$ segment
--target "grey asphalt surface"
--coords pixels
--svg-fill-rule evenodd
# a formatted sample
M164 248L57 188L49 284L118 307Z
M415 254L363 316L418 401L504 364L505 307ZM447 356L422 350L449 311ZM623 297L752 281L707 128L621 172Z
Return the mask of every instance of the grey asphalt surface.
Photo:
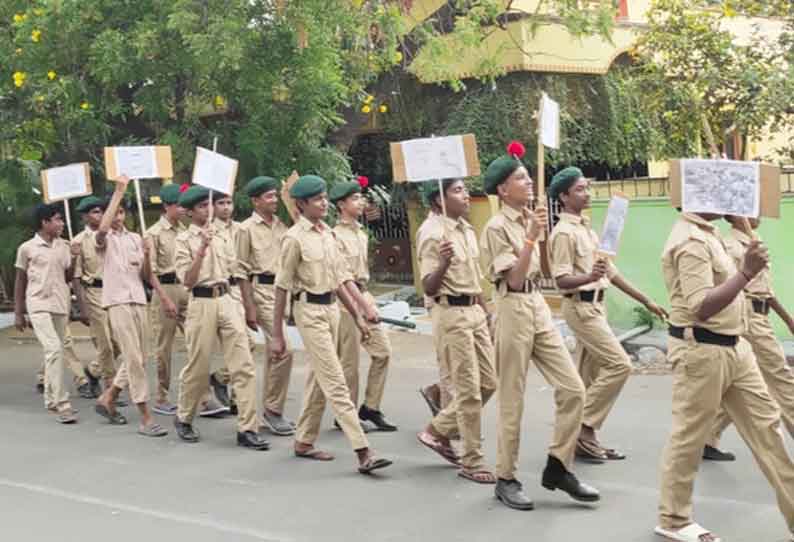
M44 411L42 397L33 391L34 374L42 356L37 343L12 340L6 330L0 338L0 541L220 541L481 541L519 539L541 542L577 540L623 542L662 540L651 533L656 523L658 461L670 426L670 377L660 376L633 376L601 434L602 441L628 453L629 460L600 466L577 464L577 475L602 490L603 501L597 506L576 505L560 492L549 492L538 485L553 421L552 392L534 370L530 374L524 418L520 476L537 507L529 513L507 509L493 499L493 486L480 486L456 477L456 470L416 443L415 436L430 416L416 389L436 378L431 337L400 333L392 334L395 356L383 409L401 428L396 434L370 434L373 448L395 460L395 465L370 478L356 473L353 453L342 433L331 429L332 419L328 411L318 444L338 456L332 463L319 463L293 457L291 438L269 437L274 447L268 452L247 451L234 445L235 425L233 418L196 421L204 439L193 446L177 441L170 418L157 417L172 433L163 439L151 439L136 435L137 414L130 408L124 409L131 425L111 427L94 413L91 401L75 398L81 422L75 426L60 426ZM697 479L695 520L721 535L726 542L777 542L788 540L785 525L775 505L773 493L733 428L728 431L723 444L739 455L736 464L704 464ZM306 370L302 353L297 354L286 414L297 418ZM496 435L495 403L486 407L484 431L488 462L495 463ZM77 353L86 361L93 353L90 343L80 342ZM174 372L177 376L185 355L177 351Z

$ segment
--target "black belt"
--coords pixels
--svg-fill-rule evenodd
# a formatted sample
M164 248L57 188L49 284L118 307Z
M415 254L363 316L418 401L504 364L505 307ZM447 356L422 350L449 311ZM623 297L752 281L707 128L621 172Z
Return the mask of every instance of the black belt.
M498 289L501 283L505 282L507 288L507 292L512 293L531 293L534 289L534 284L529 280L524 281L522 288L517 290L510 287L509 282L505 280L498 280L495 284Z
M91 282L83 281L83 285L86 287L93 288L101 288L103 287L103 283L102 279L95 279Z
M366 292L367 290L367 285L364 283L356 281L354 281L357 287L360 292Z
M605 290L598 290L598 295L596 300L596 290L588 290L586 291L581 291L574 293L563 294L565 298L574 298L579 300L583 302L603 302L605 295Z
M770 309L769 300L765 299L751 298L752 307L755 313L766 315L769 315Z
M723 346L727 346L734 347L738 342L738 336L732 335L725 335L713 332L707 329L698 327L692 327L693 336L695 341L699 343ZM685 340L685 331L687 328L669 325L669 335L680 340Z
M208 287L195 287L191 290L194 297L203 298L215 298L220 297L228 293L229 287L225 284L219 284L214 286Z
M449 306L471 306L477 303L477 298L474 296L462 295L456 296L446 295L434 297L434 301L441 305L441 301L445 298Z
M273 285L275 281L275 275L266 273L262 273L260 274L256 274L252 277L256 277L258 284Z
M321 294L315 294L308 292L301 292L293 297L294 300L299 301L303 301L314 304L327 305L333 304L336 300L335 292L328 292Z
M235 286L238 284L239 280L237 277L229 277L228 280L230 286Z
M158 279L161 284L177 284L178 280L175 273L167 273L158 276Z

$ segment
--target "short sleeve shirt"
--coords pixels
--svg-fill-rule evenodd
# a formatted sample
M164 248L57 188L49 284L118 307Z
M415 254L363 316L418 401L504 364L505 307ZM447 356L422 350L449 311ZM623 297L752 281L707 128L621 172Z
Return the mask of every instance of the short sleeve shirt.
M349 222L341 221L332 229L336 235L338 246L347 263L348 269L356 282L366 284L370 278L368 259L368 247L369 239L361 224L355 221Z
M265 274L277 275L282 241L287 231L287 227L277 216L273 216L273 221L269 224L255 211L250 217L241 223L237 241L236 251L242 273L246 276Z
M146 305L146 298L141 275L144 262L143 242L139 235L123 228L119 230L111 230L106 237L104 246L96 244L97 250L103 254L103 276L108 278L103 280L102 297L102 304L104 308L122 304L133 304Z
M322 222L314 224L301 215L296 224L288 230L283 239L275 285L284 290L294 293L304 291L314 294L322 294L334 291L344 282L352 278L349 272L344 258L339 250L335 235L329 226Z
M229 277L233 276L233 270L229 266L231 262L236 261L231 244L226 241L224 235L215 233L202 261L198 277L194 287L209 287L221 284L228 284ZM196 259L202 243L201 228L192 223L186 230L178 235L176 240L175 271L180 282L184 283L186 276Z
M185 226L178 222L175 226L163 215L154 225L147 230L145 238L151 241L152 247L151 265L153 273L158 276L175 272L175 244L177 236L186 230Z
M523 213L504 205L498 214L490 219L481 234L480 245L482 252L482 263L489 280L495 283L504 279L506 273L515 266L520 252L525 245L531 217L529 211ZM533 248L526 279L533 281L538 278L541 272L539 249L537 243Z
M221 236L226 244L228 245L223 252L226 257L230 258L226 265L231 273L230 277L239 278L245 278L245 274L241 272L237 255L237 242L241 229L241 225L238 221L231 220L227 223L216 218L213 222L217 235Z
M71 266L71 257L69 245L64 239L54 239L52 243L48 243L37 233L33 238L20 245L17 252L15 267L20 270L25 272L27 277L26 303L27 313L44 312L64 315L69 313L70 297L70 291L66 281L66 273Z
M729 335L742 335L746 328L744 305L744 295L740 293L729 305L706 321L699 321L696 314L710 290L726 281L737 272L735 263L726 250L723 241L714 225L693 214L686 213L682 215L674 225L662 254L662 269L671 304L670 321L673 325L683 327L702 327L717 333Z
M456 221L442 215L434 214L427 219L421 231L417 233L417 256L422 279L435 272L440 263L440 256L439 247L442 240L447 238L452 244L454 252L450 265L442 279L438 295L466 295L475 296L482 293L481 282L483 276L479 263L480 253L474 229L468 222L461 218Z
M584 275L590 273L598 257L599 238L597 234L590 226L589 218L564 212L559 214L559 221L552 230L549 241L551 249L551 271L554 278L570 275ZM617 270L610 261L607 274L598 281L586 284L571 290L560 290L564 293L570 293L578 291L601 290L608 288L611 282L611 278L617 274Z
M742 266L745 253L748 249L752 239L742 231L732 228L724 238L725 248L739 270ZM745 293L750 297L762 299L767 299L774 296L772 288L771 273L770 266L760 272L748 283L744 289Z
M74 242L79 243L81 248L74 272L76 277L80 278L83 282L90 283L97 279L101 280L103 277L103 270L104 264L102 254L97 248L95 238L96 232L87 227L74 238Z

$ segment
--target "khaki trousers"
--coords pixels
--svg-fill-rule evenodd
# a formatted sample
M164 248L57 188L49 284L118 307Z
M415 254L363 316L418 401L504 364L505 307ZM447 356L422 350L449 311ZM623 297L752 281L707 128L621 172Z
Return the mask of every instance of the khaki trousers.
M136 404L146 403L149 398L149 388L145 370L145 361L146 341L145 330L147 326L146 306L138 304L122 304L110 306L107 310L111 326L114 331L114 335L121 352L121 362L113 382L113 386L122 389L129 388L129 395L132 402Z
M361 334L354 319L346 309L342 306L340 320L337 350L354 406L358 404L359 396L359 379L360 349L362 345L370 357L370 367L368 375L364 401L364 405L371 409L380 410L383 397L391 354L390 342L383 326L376 324L369 325L370 339L366 342L362 342ZM363 296L374 306L376 300L366 291Z
M184 321L187 307L188 295L186 288L181 284L163 284L162 287L172 302L178 307L178 319L171 319L165 313L163 305L159 295L155 292L152 300L154 312L158 315L155 353L158 380L157 403L167 402L170 388L172 354L175 335L178 329L185 337Z
M88 379L85 374L84 367L74 351L74 341L69 326L68 318L64 328L64 334L62 343L63 351L63 362L65 367L72 375L74 385L77 387L87 383ZM95 361L91 361L87 367L93 376L100 376L99 364ZM41 364L37 373L37 382L41 383L45 382L44 374L46 361Z
M711 432L720 404L725 408L743 439L750 448L763 473L775 491L779 508L790 530L794 531L794 465L786 450L780 425L780 411L768 392L749 344L744 338L734 347L709 345L680 340L670 337L669 342L669 358L674 367L672 409L673 417L671 435L664 452L661 465L660 524L665 529L678 529L692 522L692 494L694 481L701 459L704 446Z
M314 444L318 436L327 398L335 417L354 450L359 450L370 446L363 432L345 380L343 369L336 352L336 348L340 316L338 304L322 305L296 301L293 306L296 324L306 349L309 366L304 392L302 409L297 424L295 441L305 444Z
M496 369L499 379L499 407L497 452L498 456L496 471L498 477L507 480L514 479L518 468L521 423L524 407L526 378L531 358L547 382L555 389L556 418L555 427L549 454L560 460L569 471L572 467L585 401L585 388L560 334L554 326L549 308L539 292L529 294L509 293L497 297L496 342Z
M255 381L256 377L254 364L251 356L245 323L238 309L238 304L228 294L215 298L200 298L191 296L188 305L185 326L185 333L187 348L187 361L179 376L180 382L177 415L178 419L185 423L191 423L202 400L206 395L210 372L210 358L217 341L220 341L225 363L231 372L231 385L238 408L238 432L257 431L255 399L256 395Z
M64 343L68 320L68 316L46 312L35 312L29 314L29 319L34 332L44 351L44 371L43 375L45 407L49 408L53 407L60 411L70 407L68 387L64 383L65 372L64 355Z
M604 304L583 302L570 298L563 298L562 307L562 314L577 340L577 349L574 357L586 389L586 397L582 423L594 429L600 429L616 401L632 370L630 358L617 339L608 324Z
M96 361L89 365L89 370L93 376L108 379L112 379L115 374L115 360L119 352L119 348L112 336L108 314L102 306L101 300L102 290L98 288L84 287L92 340L97 351Z
M483 407L493 394L497 386L496 376L493 365L494 352L484 310L478 305L464 307L448 306L445 301L432 309L438 312L438 329L440 336L441 353L449 367L455 390L455 399L431 421L432 427L440 434L448 438L459 432L462 440L462 465L470 471L484 466L484 457L482 449L481 416Z
M790 435L794 438L794 374L788 364L782 347L776 337L767 315L756 313L752 308L752 304L747 302L748 312L747 316L748 330L744 337L750 343L761 373L771 395L780 407L782 419ZM719 442L724 431L731 424L731 419L725 410L721 409L716 419L713 434L708 443L714 447L719 447Z
M235 302L238 312L246 327L246 332L248 337L249 349L253 360L254 358L255 348L256 344L254 332L249 328L245 322L245 309L243 304L239 286L230 286L229 294ZM218 381L227 386L228 386L231 380L229 367L224 359L224 365L216 370L213 374ZM206 404L214 396L211 386L201 404Z

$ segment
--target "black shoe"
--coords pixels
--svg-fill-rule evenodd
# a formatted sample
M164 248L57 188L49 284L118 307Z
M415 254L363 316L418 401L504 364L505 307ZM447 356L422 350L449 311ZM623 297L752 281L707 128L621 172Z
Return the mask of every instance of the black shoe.
M270 443L257 433L252 431L237 432L237 442L238 446L244 447L260 451L268 450L270 447Z
M93 398L97 398L101 395L102 391L102 387L100 381L100 379L92 375L88 369L89 368L84 368L84 375L88 378L91 392L93 394Z
M228 392L227 386L218 380L216 376L213 373L210 377L210 383L213 389L215 396L220 404L225 407L230 407L230 398Z
M42 394L44 394L45 387L43 383L39 382L36 385L35 390L36 388L37 393Z
M78 393L81 398L88 399L94 399L95 397L91 389L90 383L86 382L86 383L79 385L77 389Z
M709 445L705 445L702 457L705 460L715 461L730 462L735 461L736 457L733 453L724 451Z
M542 486L552 491L559 489L569 494L569 496L575 500L582 502L595 502L600 500L600 495L597 489L579 481L573 473L569 472L559 460L553 456L549 456L546 468L544 470L542 478Z
M507 506L519 510L534 510L534 503L523 491L522 484L516 480L506 480L499 478L495 488L495 497Z
M231 415L235 415L235 417L238 413L238 408L236 403L234 399L230 399L229 408L229 414Z
M387 421L383 413L378 410L368 408L367 406L362 404L358 414L360 420L372 422L376 426L378 431L387 432L393 432L398 430L397 426L392 424Z
M196 431L190 423L184 423L180 421L176 416L174 419L174 424L178 437L182 440L189 443L194 443L199 441L200 437L198 431Z

